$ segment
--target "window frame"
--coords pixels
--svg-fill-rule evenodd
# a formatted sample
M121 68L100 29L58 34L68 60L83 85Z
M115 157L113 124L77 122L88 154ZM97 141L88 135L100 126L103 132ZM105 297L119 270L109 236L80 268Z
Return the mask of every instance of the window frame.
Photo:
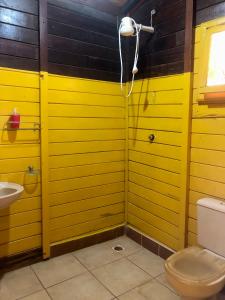
M209 61L210 57L211 43L211 38L213 34L225 31L225 18L220 19L209 22L206 27L206 25L201 25L201 30L200 51L202 54L199 61L199 66L203 66L201 67L199 72L198 89L198 102L204 102L211 103L221 102L225 103L225 84L223 85L207 86L208 74Z

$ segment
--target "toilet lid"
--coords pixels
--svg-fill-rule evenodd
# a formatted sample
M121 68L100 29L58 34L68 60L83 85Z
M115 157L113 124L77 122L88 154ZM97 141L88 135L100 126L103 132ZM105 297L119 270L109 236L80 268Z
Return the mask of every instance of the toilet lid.
M189 281L193 283L202 283L206 284L208 282L212 282L224 276L225 276L225 260L207 252L207 250L196 247L191 247L186 249L185 249L176 253L167 259L166 264L166 268L168 269L181 280L185 281Z

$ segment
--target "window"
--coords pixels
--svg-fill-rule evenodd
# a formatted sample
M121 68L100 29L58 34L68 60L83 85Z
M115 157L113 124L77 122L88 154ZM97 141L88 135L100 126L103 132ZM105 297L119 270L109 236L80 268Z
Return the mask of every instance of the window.
M212 21L207 27L202 26L200 45L200 52L201 54L199 63L200 67L198 85L198 96L199 102L202 101L210 103L221 102L225 103L225 24L225 18L216 21Z
M225 85L225 31L221 31L223 32L214 33L211 37L210 50L209 58L208 71L207 86L212 86Z

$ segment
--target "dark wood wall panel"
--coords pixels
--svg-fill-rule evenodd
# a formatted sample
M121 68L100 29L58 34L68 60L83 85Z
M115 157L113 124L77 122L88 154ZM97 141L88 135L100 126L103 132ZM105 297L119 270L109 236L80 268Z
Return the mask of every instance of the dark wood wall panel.
M204 22L215 19L221 17L225 16L225 1L223 0L196 0L196 17L195 15L196 22L195 20L196 25L198 25Z
M153 19L155 34L150 34L141 32L140 51L138 67L139 71L136 79L154 76L163 76L172 74L181 73L184 71L184 48L185 12L186 4L185 0L154 0L148 1L146 0L140 5L130 11L130 16L134 18L138 23L142 23L144 25L149 25L150 21L150 13L152 9L156 9L156 14ZM130 56L130 74L133 64L133 56L135 45L135 38L129 42Z
M0 66L30 70L39 70L39 32L38 17L38 2L35 0L22 0L18 1L12 0L0 0Z
M82 9L79 13L75 9L74 4L70 6L68 1L58 1L55 3L48 1L48 22L49 72L54 73L72 76L85 77L94 79L118 81L120 69L119 60L117 30L116 23L108 22L101 20L93 15L82 14Z
M36 15L38 15L38 0L0 0L0 6L3 7L10 8L10 9L24 12Z

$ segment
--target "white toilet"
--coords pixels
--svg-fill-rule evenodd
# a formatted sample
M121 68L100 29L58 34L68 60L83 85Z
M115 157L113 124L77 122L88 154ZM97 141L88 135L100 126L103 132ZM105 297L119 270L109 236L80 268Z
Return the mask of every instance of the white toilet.
M181 297L181 299L189 300L214 299L213 297L222 290L225 285L225 202L210 198L205 198L197 201L198 227L198 244L205 248L205 249L198 247L192 247L179 251L168 258L165 264L166 276L168 281Z

